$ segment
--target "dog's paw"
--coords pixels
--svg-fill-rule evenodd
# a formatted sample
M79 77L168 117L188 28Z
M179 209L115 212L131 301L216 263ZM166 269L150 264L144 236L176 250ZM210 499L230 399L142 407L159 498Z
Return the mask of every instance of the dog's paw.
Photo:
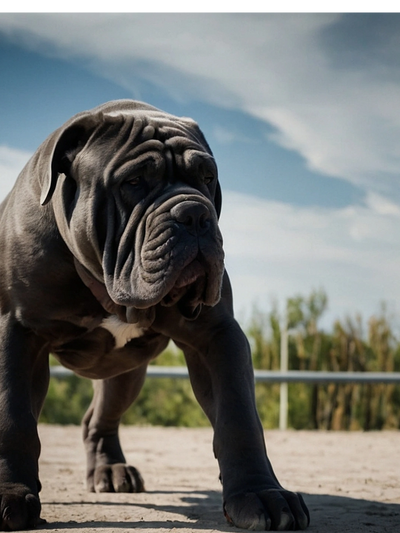
M0 530L5 531L20 530L33 528L37 525L42 522L40 518L41 506L38 496L31 491L26 485L13 483L0 483Z
M94 473L94 492L126 492L133 493L144 492L144 482L139 472L135 467L122 463L118 463L116 464L97 466Z
M309 524L310 519L308 510L301 495L281 489L269 489L264 491L238 494L227 499L224 503L224 513L226 518L229 523L237 527L252 530L282 531L299 530L305 530Z

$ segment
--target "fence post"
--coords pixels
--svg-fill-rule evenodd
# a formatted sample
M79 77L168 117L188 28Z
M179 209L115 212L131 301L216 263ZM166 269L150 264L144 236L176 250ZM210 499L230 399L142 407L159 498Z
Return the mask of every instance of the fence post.
M281 328L280 356L280 372L288 372L288 331L287 314L285 310L283 321ZM280 385L280 394L279 417L279 430L287 430L288 410L288 383L283 381Z

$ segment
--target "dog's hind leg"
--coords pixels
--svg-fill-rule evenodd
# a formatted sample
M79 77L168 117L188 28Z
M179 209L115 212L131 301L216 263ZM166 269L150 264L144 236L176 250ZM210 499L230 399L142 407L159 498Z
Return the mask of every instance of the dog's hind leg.
M94 396L91 404L83 420L83 434L87 455L87 489L92 492L144 492L144 481L136 468L127 464L121 447L118 432L121 417L137 397L143 385L146 375L147 363L138 368L112 378L94 382Z

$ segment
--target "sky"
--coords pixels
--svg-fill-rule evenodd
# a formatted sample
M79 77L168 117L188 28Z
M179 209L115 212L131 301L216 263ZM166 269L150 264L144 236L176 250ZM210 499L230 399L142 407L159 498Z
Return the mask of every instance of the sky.
M145 101L168 112L194 118L203 130L217 161L223 193L223 207L220 223L224 238L227 268L233 285L236 316L245 323L255 307L268 311L274 301L283 311L287 298L322 289L328 294L328 308L321 323L329 330L335 320L360 315L366 320L381 311L382 302L398 322L400 302L400 14L370 13L146 13L1 13L0 18L0 200L6 196L22 167L42 141L72 115L112 99L129 98Z

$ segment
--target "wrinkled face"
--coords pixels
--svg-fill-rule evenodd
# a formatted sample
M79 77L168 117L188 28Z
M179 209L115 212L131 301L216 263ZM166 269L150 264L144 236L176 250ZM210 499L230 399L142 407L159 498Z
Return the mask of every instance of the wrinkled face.
M150 322L154 316L152 309L158 304L169 306L176 304L187 318L195 318L202 304L213 306L219 301L224 264L224 257L214 201L217 190L217 171L214 160L200 131L192 121L154 112L144 112L129 116L106 116L104 122L93 131L88 141L73 155L70 170L59 178L54 200L58 205L55 211L60 232L78 262L84 269L78 269L81 277L107 309L113 310L113 303L119 308L119 315L129 322ZM105 287L110 302L106 302L100 287ZM127 311L122 314L120 305Z

